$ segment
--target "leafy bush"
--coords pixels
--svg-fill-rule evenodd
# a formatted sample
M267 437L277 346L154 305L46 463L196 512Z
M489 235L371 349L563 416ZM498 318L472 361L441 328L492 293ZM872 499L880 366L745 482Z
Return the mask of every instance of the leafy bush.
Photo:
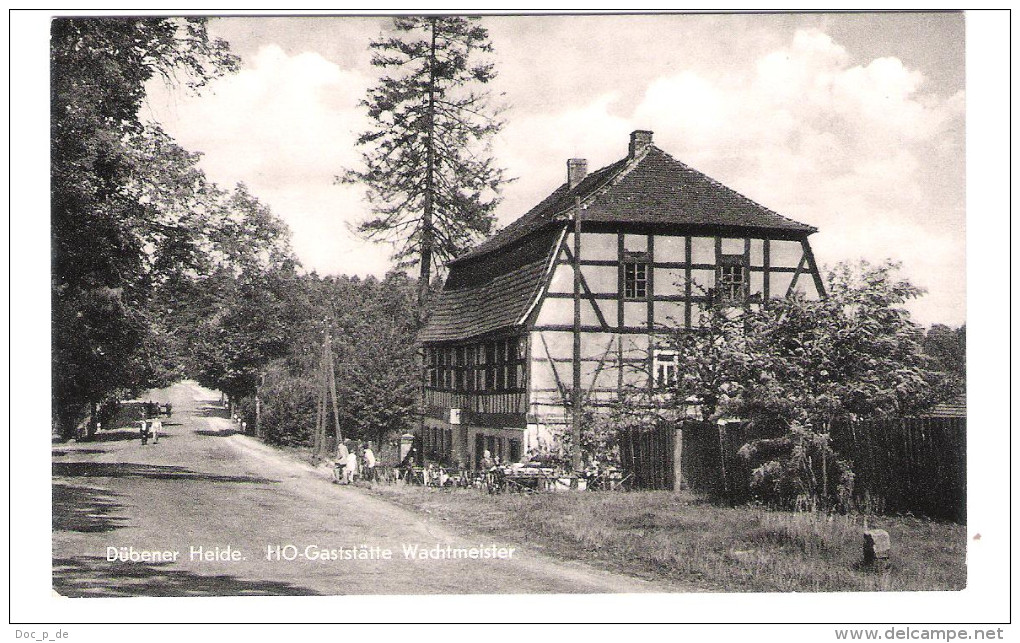
M272 444L290 446L309 445L311 441L316 419L317 392L316 383L308 378L294 376L284 372L272 372L261 389L261 438ZM256 428L255 401L253 397L246 397L238 403L239 414L246 423L248 432L254 435Z
M816 432L809 427L794 422L787 433L779 437L751 440L738 451L738 455L752 468L750 484L752 493L761 501L775 507L798 510L835 509L845 512L849 510L853 491L854 476L849 462L838 458L831 447L829 434Z

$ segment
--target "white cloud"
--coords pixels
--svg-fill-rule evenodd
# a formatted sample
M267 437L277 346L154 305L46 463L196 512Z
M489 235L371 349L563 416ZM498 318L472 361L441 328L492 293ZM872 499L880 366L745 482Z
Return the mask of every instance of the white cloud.
M354 139L367 124L358 105L370 81L358 72L344 70L313 51L288 56L279 46L265 45L244 70L215 82L208 92L199 97L166 92L159 84L150 86L148 104L153 115L182 146L203 152L202 165L209 177L225 188L242 181L293 229L293 247L305 266L325 273L348 272L383 274L388 268L388 248L357 240L346 228L363 217L362 191L354 187L333 185L335 175L359 161Z
M789 46L761 57L751 73L701 77L687 71L652 83L631 119L636 126L656 129L657 144L699 169L788 216L820 227L815 240L821 258L829 263L861 256L878 261L888 256L904 261L904 272L917 283L929 286L931 294L914 308L923 323L943 319L959 323L965 318L963 255L962 175L944 174L938 195L956 197L954 202L937 201L928 182L932 177L926 164L953 147L945 139L956 137L962 142L963 95L936 96L924 92L924 77L895 58L878 58L865 65L852 65L847 51L821 31L798 31Z

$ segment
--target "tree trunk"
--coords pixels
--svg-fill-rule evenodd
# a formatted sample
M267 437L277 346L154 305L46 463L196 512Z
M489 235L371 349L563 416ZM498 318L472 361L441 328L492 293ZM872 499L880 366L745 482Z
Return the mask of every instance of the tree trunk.
M262 428L261 415L261 391L265 384L265 373L260 373L260 382L255 391L255 436L261 439L262 435L261 426Z
M431 276L431 266L434 250L434 227L435 157L435 100L436 30L436 17L429 19L431 30L431 40L429 60L429 75L427 99L426 179L420 245L420 271L417 307L419 326L423 324Z
M87 439L92 440L97 432L98 413L97 402L90 402L90 413L87 428Z

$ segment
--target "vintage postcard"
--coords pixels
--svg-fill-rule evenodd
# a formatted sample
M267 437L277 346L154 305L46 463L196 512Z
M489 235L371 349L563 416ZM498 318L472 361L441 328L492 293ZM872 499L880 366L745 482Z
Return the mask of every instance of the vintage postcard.
M982 555L968 461L967 120L966 14L960 12L709 14L130 15L49 15L52 594L69 616L120 597L217 597L441 595L454 606L473 594L524 606L537 595L585 608L572 616L522 610L485 615L425 614L415 604L392 621L663 620L649 615L592 612L592 606L709 601L713 607L664 618L686 622L867 622L972 621L938 612L975 593L967 565ZM776 612L786 594L838 595L851 608L808 615ZM216 617L205 611L197 620L265 621L258 612ZM738 619L716 600L744 604L763 598ZM925 591L926 608L908 597Z

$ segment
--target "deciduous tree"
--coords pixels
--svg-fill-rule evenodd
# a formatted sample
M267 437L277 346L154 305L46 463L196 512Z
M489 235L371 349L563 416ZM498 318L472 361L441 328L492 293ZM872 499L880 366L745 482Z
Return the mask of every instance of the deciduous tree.
M750 459L757 458L753 478L775 498L781 489L799 489L810 495L826 488L820 472L813 472L803 464L835 457L827 440L833 422L858 418L909 416L923 411L947 396L946 376L937 370L922 349L923 332L902 305L924 292L896 274L899 266L891 261L876 266L863 262L838 264L826 277L827 297L816 301L794 296L744 308L714 307L704 313L700 331L673 329L671 343L679 355L679 378L672 390L674 403L682 406L692 396L703 402L707 418L733 417L751 421L757 436L742 452ZM852 481L845 463L836 462L826 475ZM827 489L838 494L838 483ZM800 476L794 481L781 476Z
M147 81L156 76L197 89L215 77L236 68L236 59L229 54L225 43L209 38L203 18L58 18L51 23L51 176L53 417L63 435L69 436L85 407L118 388L136 384L140 374L138 354L149 334L146 307L154 285L180 263L184 256L170 247L181 241L186 246L189 222L167 219L166 193L153 200L152 169L142 159L157 157L184 173L194 160L185 158L156 129L146 129L138 116Z

